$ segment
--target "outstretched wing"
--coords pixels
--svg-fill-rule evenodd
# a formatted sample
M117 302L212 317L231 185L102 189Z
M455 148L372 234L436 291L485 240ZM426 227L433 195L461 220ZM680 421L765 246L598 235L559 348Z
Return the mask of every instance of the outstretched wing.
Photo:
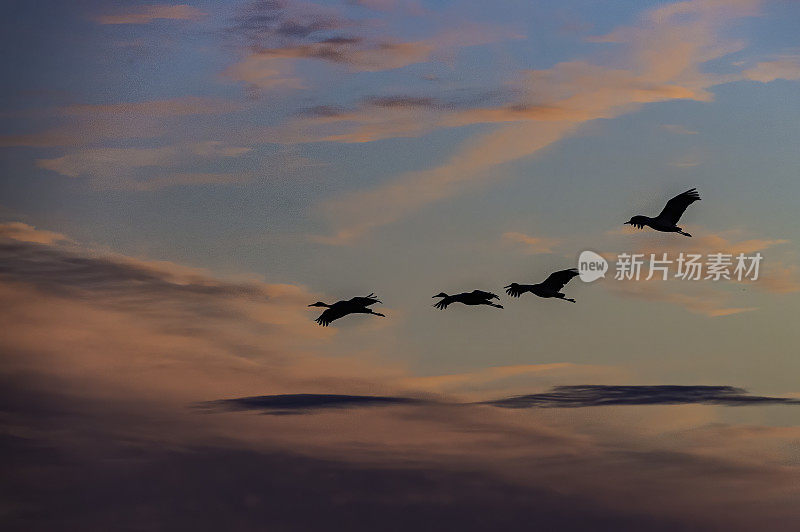
M683 213L690 204L701 199L697 190L694 188L676 196L669 200L664 208L657 218L659 221L669 225L676 225Z
M360 306L364 306L364 307L380 302L377 298L374 293L371 293L367 296L360 296L354 297L349 300L349 303Z
M350 313L343 305L336 304L331 307L325 310L315 321L321 326L326 327L332 322Z
M443 310L447 308L449 304L453 302L453 300L450 296L446 298L442 298L440 301L433 305L434 307L438 309Z
M496 294L484 291L478 290L474 290L473 289L472 294L481 298L489 300L494 298L499 300L499 298Z
M555 292L559 291L573 278L578 275L578 270L574 268L558 271L553 273L542 283L546 288Z
M512 283L504 288L508 295L514 297L520 297L524 293L530 290L531 285L520 284L516 283Z

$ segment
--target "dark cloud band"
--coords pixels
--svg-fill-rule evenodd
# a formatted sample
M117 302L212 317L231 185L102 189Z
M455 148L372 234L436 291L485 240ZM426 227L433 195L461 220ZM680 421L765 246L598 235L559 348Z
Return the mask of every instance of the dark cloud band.
M728 386L688 386L666 385L643 386L627 385L621 386L582 385L578 386L559 386L546 393L518 396L486 402L488 405L505 408L518 408L557 407L566 408L600 406L641 405L711 404L729 406L745 406L779 404L800 404L800 400L789 398L756 396L748 395L745 390Z
M254 396L213 401L199 404L198 407L213 410L239 411L246 410L257 410L277 414L285 413L293 411L300 412L322 409L337 408L346 408L417 404L423 404L427 401L403 397L370 396L327 394L283 394L277 395Z
M728 406L799 405L800 399L748 395L745 390L728 386L688 386L666 385L644 386L629 385L623 386L581 385L577 386L560 386L544 393L518 396L476 403L451 403L405 397L324 394L288 394L257 396L218 400L199 404L198 407L210 410L233 411L255 410L275 414L282 414L292 412L308 412L321 409L403 405L440 405L457 406L480 405L517 409L530 408L569 408L602 406L706 404Z

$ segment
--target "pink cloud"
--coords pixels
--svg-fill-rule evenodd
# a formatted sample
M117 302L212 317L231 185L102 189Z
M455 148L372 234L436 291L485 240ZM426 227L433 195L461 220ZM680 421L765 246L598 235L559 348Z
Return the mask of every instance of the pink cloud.
M790 80L796 80L800 79L800 57L796 56L792 56L772 61L759 62L754 67L744 71L743 76L748 79L765 83L771 82L779 79Z

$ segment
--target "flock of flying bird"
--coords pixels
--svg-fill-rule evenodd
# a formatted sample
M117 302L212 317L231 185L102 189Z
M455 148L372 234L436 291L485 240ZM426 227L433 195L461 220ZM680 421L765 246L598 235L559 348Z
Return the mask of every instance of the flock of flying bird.
M661 232L672 232L691 237L689 233L683 231L677 224L688 205L700 199L697 189L693 188L670 199L660 214L653 218L641 215L633 216L626 224L642 229L646 226ZM543 298L555 298L575 303L574 299L568 298L561 291L568 282L578 274L578 269L572 268L551 273L543 282L536 284L524 284L512 283L504 287L507 294L516 298L528 292ZM376 303L383 303L371 292L368 296L359 296L329 304L322 302L312 303L309 307L323 307L327 309L315 320L320 326L328 326L331 322L351 314L367 314L384 317L385 315L368 308ZM485 305L502 309L502 305L491 300L499 300L499 296L493 293L480 290L450 295L442 292L432 297L441 299L433 306L443 310L455 302L470 306Z

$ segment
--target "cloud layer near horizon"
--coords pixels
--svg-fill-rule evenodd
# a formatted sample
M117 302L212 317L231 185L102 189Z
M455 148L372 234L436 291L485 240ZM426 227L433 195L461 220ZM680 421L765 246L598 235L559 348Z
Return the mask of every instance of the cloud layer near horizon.
M108 523L112 514L73 500L71 492L99 494L111 486L123 486L128 498L109 495L104 507L136 524L144 522L134 509L146 507L152 519L187 524L185 507L176 513L164 500L203 504L207 497L183 481L188 471L203 471L203 480L228 493L226 503L192 510L208 524L244 515L243 530L301 520L290 513L262 513L271 494L245 480L254 472L273 471L279 462L317 474L362 475L345 489L359 512L379 511L387 503L365 497L359 490L366 478L387 482L387 491L409 508L426 509L430 519L441 519L458 506L430 506L429 497L419 498L418 478L441 479L429 491L464 501L488 488L549 501L550 510L479 496L473 506L513 512L509 520L547 520L569 508L578 529L586 522L606 522L616 529L638 529L652 519L688 527L766 524L779 531L795 510L798 470L790 463L796 427L753 427L718 423L711 405L787 403L787 399L750 396L728 387L569 387L504 401L493 406L591 405L605 410L602 428L581 415L553 416L560 409L458 407L446 403L461 402L456 385L512 376L573 375L582 368L563 364L501 368L479 374L420 378L376 354L344 356L329 349L334 332L315 327L305 306L317 297L301 287L219 279L210 273L171 263L146 261L83 247L65 236L18 224L1 227L0 313L9 333L2 335L3 441L10 452L14 506L5 517L19 529L44 528L47 521L85 529L87 522ZM315 416L212 416L189 406L212 397L251 397L223 403L226 407L284 411L318 410ZM305 505L323 516L340 515L314 497L315 489L294 485L284 504L312 497ZM469 472L482 488L466 492L452 487ZM37 480L44 473L59 479L46 489ZM655 481L660 485L658 502L647 494ZM318 493L330 493L335 487L320 481ZM350 407L382 404L385 408L359 408L356 415ZM604 404L648 404L622 409ZM665 409L684 409L681 416L667 415ZM136 474L126 466L134 458Z

